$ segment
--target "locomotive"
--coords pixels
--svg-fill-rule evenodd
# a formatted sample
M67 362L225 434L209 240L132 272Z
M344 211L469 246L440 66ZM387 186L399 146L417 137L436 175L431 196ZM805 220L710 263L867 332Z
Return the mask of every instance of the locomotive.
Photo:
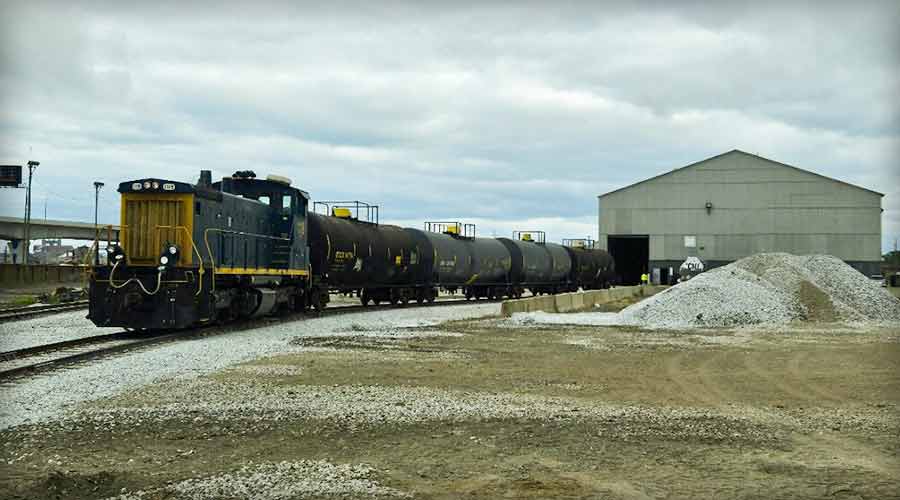
M331 292L356 294L363 305L386 303L399 304L433 302L441 289L464 294L467 299L521 297L523 293L546 294L610 287L615 265L609 254L582 244L560 245L546 242L543 231L516 231L511 238L476 238L474 225L455 222L427 222L422 230L378 223L378 207L360 202L314 202L311 207L308 193L292 186L290 180L276 175L259 180L252 171L239 172L213 183L210 171L203 170L197 185L160 179L141 179L120 183L121 219L119 242L107 244L107 264L93 268L90 284L88 318L97 326L118 326L142 330L178 329L207 323L262 316L281 311L321 310L327 306Z

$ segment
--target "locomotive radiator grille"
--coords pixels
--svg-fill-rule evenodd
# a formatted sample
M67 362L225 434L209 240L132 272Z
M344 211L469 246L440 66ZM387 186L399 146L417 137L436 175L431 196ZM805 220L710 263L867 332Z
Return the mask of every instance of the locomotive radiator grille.
M168 242L176 243L181 250L177 265L189 265L192 261L191 242L188 235L193 233L193 214L192 210L193 196L188 194L129 194L122 195L122 231L121 240L129 265L157 265L164 244ZM187 231L176 228L186 227Z

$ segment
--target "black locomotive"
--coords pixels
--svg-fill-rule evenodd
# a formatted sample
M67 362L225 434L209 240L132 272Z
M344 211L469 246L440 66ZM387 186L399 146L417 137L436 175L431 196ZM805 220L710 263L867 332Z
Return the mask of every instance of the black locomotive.
M449 222L427 222L423 231L378 223L378 207L358 202L318 202L310 207L308 193L293 187L288 179L274 176L258 180L253 172L240 172L213 184L210 171L203 171L197 185L156 179L142 179L121 183L121 224L119 244L108 244L108 264L94 268L91 279L89 317L97 326L118 326L148 330L181 328L204 323L266 315L276 311L322 310L333 292L357 294L363 304L433 302L440 289L463 293L468 299L519 297L527 290L534 295L610 287L615 265L608 253L580 244L560 245L544 242L544 232L515 232L512 238L478 238L472 225Z

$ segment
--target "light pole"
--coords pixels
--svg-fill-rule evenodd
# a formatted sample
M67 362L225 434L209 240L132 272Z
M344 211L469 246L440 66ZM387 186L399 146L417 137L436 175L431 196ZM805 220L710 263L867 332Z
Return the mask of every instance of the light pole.
M99 197L99 193L100 189L104 186L104 183L97 181L94 182L95 192L95 216L94 220L95 230L95 240L96 244L95 257L95 265L99 266L100 263L99 258L99 236L98 215Z
M27 266L29 258L30 240L31 202L32 180L34 170L41 164L37 161L28 161L27 164L29 170L28 181L26 192L24 226L24 251L22 264Z

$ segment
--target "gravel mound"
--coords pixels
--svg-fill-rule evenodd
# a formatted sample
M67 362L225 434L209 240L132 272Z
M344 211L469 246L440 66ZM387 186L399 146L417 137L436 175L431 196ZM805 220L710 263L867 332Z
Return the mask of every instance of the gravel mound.
M625 309L620 314L620 323L655 328L727 327L762 324L783 324L796 321L887 323L900 321L900 301L880 286L837 258L823 255L799 256L783 253L766 253L751 256L722 267L708 271Z
M128 492L106 500L132 500L156 498L166 498L190 500L212 500L226 498L250 498L268 500L275 500L326 496L331 497L361 496L368 497L394 497L409 498L408 494L382 486L372 479L375 470L367 465L333 464L323 460L315 461L302 460L298 462L285 462L244 466L238 472L181 481L156 490Z

